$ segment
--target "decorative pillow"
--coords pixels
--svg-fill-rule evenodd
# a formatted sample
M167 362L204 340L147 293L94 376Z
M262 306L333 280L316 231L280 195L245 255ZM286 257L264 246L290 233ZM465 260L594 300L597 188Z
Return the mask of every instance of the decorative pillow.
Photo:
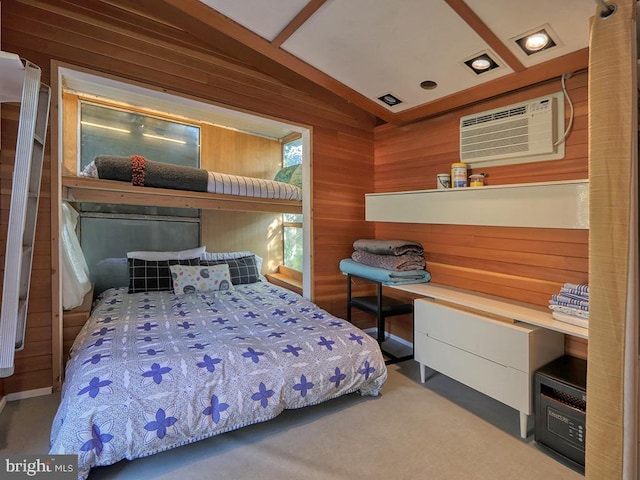
M169 266L172 276L174 293L178 294L187 294L197 292L218 291L234 289L230 280L229 265L224 264L209 266L193 266L173 265Z
M302 166L301 164L294 166L296 167L293 171L288 183L292 185L299 187L297 188L302 188Z
M289 166L281 168L276 174L273 181L277 181L281 182L288 183L291 177L296 166L294 164L293 166Z
M211 265L228 264L232 283L234 285L254 283L260 281L260 277L256 262L255 256L251 255L246 257L222 259L218 260L201 260L199 265Z
M154 291L169 291L173 290L173 283L170 269L170 265L188 265L197 266L200 262L199 257L189 259L147 260L132 258L128 258L129 276L129 288L128 293L134 293Z
M180 251L135 251L127 252L127 258L132 258L144 260L152 260L156 261L165 260L172 260L176 259L179 260L190 259L202 255L206 249L206 245L194 248Z
M205 252L200 256L201 260L217 260L233 258L239 258L248 256L255 255L252 251L244 251L222 252Z
M262 273L263 258L251 251L235 251L233 252L206 252L201 255L199 259L208 261L211 260L216 260L235 259L244 257L253 256L255 259L256 264L260 280L267 282L267 278L263 276Z
M274 180L279 182L288 183L302 188L302 165L298 164L299 165L294 165L285 167L279 170L275 175Z

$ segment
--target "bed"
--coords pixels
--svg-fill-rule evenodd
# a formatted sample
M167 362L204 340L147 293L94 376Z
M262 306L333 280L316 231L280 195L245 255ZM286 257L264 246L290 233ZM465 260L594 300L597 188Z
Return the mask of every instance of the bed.
M50 454L78 454L78 479L84 479L93 467L146 456L252 424L275 418L285 409L296 409L320 403L346 394L378 395L387 377L384 359L375 340L351 324L330 314L296 293L263 281L248 283L224 282L228 263L212 261L207 268L214 269L202 281L220 280L220 290L200 291L196 281L179 284L174 273L202 268L182 262L170 266L175 290L129 292L127 287L111 288L99 296L89 319L74 342L67 367L60 406L52 425Z
M89 202L165 206L177 206L209 209L292 213L302 213L301 166L285 167L272 180L235 175L152 161L136 155L129 157L104 155L96 157L78 176L66 175L62 176L63 198L73 202Z

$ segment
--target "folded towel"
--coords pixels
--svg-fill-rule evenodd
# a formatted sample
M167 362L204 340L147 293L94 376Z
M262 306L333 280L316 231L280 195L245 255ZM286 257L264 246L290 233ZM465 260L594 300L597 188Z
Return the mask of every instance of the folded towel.
M579 309L585 311L589 311L589 306L588 304L584 305L582 305L575 303L553 299L549 301L549 305L556 305L575 308L575 309Z
M561 313L581 318L588 319L589 317L589 312L572 307L559 305L549 305L549 307L552 311Z
M565 288L567 292L568 291L575 291L571 293L583 294L588 296L589 292L589 288L588 284L579 284L565 283L561 290L562 292Z
M580 318L554 311L552 314L552 318L559 321L570 324L586 328L588 328L588 320L586 319Z
M426 262L424 256L419 254L409 253L401 255L381 255L358 251L352 253L352 259L357 262L367 265L396 271L419 270L424 270L426 266Z
M565 290L561 289L558 295L564 299L570 299L588 303L589 299L589 298L588 294L578 293L574 293L575 291L570 292Z
M351 259L344 259L340 261L339 267L342 272L346 274L350 274L382 283L386 285L392 285L418 283L425 283L431 280L431 274L425 270L394 271L366 265L359 263Z
M420 255L424 253L422 245L416 242L404 240L392 240L370 239L359 239L354 242L353 246L354 250L381 255L401 255L409 253L419 254Z
M589 295L588 291L584 291L584 290L565 287L562 287L559 293L562 294L571 295L579 297L582 299L587 299L588 301Z
M584 299L579 297L567 294L559 294L553 295L551 301L558 302L558 304L567 304L579 306L587 306L588 308L589 303L589 299Z

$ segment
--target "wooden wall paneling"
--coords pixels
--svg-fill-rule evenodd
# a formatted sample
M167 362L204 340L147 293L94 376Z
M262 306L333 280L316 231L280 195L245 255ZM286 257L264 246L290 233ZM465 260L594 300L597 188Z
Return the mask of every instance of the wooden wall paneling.
M282 145L279 140L266 138L216 126L204 124L202 128L201 143L201 167L208 170L237 175L241 175L272 179L282 166Z
M552 294L557 293L564 282L586 283L588 279L588 230L539 229L453 225L400 224L377 222L375 228L376 238L404 238L421 242L424 246L427 266L435 282L539 305L546 306ZM470 106L430 119L400 127L389 125L377 127L375 139L375 192L431 189L436 187L435 178L437 173L448 172L451 163L459 161L459 120L461 116L528 100L561 90L560 81L554 81L539 86ZM479 168L475 170L487 173L487 184L493 185L588 178L587 149L588 114L587 107L587 75L583 72L568 78L567 87L574 106L573 127L566 141L566 157L558 160ZM586 348L569 337L566 350L580 353ZM571 112L565 107L565 126Z
M281 215L270 213L236 212L201 210L201 244L207 246L207 251L216 252L247 250L254 252L263 258L263 273L274 272L283 260L283 240L281 228ZM272 179L282 166L282 145L279 141L206 124L201 127L201 168L211 171L262 178Z
M340 259L351 257L353 242L360 238L374 238L373 224L364 221L364 194L374 190L374 172L371 160L373 153L373 136L355 136L342 131L332 129L314 128L313 145L314 178L313 187L313 246L314 300L322 307L342 317L346 316L346 280L339 269Z
M400 127L385 125L376 128L376 192L431 189L436 187L436 174L450 171L451 163L459 161L459 121L462 116L528 100L553 93L561 90L560 81L554 81L516 93L476 104L427 120ZM587 76L584 72L572 76L566 83L574 108L574 118L572 130L567 140L564 159L491 167L478 167L475 171L487 173L487 185L493 185L587 178L588 174L586 158L588 122L587 99ZM565 104L565 125L569 123L569 107Z
M373 191L373 132L375 117L326 92L317 97L260 72L240 58L235 58L173 26L168 18L157 22L153 11L137 14L146 7L138 2L88 0L83 2L17 0L3 3L2 34L3 49L16 53L39 65L43 71L43 81L49 82L51 61L74 65L216 104L308 126L313 129L313 198L314 206L312 231L318 234L311 261L320 274L314 275L312 288L323 306L331 311L335 307L343 313L346 294L344 281L338 269L338 260L350 255L351 243L358 238L373 235L373 226L364 222L364 193ZM8 378L4 384L5 394L52 385L52 370L50 364L41 370ZM0 177L2 190L1 220L6 223L8 216L8 183L12 170L12 152L1 151ZM49 331L54 329L53 322L58 322L54 298L50 295L47 299L30 305L28 326L32 325L33 314L48 322ZM28 340L26 348L17 360L18 366L28 358L52 356L52 339L37 341ZM17 108L10 106L2 109L2 146L15 144L15 137L10 128L12 122L17 126ZM38 237L53 239L51 229L57 224L41 213L38 223ZM43 193L48 197L57 186L57 174L51 175L48 162L43 179ZM51 253L41 252L38 262L53 262ZM55 277L57 272L54 266L43 270ZM351 185L355 177L359 180L356 188Z
M208 252L223 252L247 250L252 251L263 258L263 273L276 271L283 260L283 239L281 229L281 214L242 212L214 211L201 210L201 244L206 246Z
M62 141L63 154L61 169L61 173L65 175L77 175L79 167L78 138L79 115L78 106L79 99L78 96L67 91L62 91L62 98L63 104L61 108L65 111L61 142Z

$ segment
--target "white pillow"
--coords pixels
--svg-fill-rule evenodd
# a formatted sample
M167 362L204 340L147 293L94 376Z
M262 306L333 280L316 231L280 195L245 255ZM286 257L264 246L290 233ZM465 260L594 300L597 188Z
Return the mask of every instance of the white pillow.
M201 246L196 248L179 251L135 251L127 252L127 258L151 261L174 260L184 260L199 257L205 252L207 246Z
M178 295L187 294L197 292L220 291L224 291L233 289L229 271L229 266L226 264L217 264L219 265L206 266L170 265L171 274L172 274L174 293Z
M201 260L218 260L233 259L240 258L253 255L256 260L256 264L261 281L266 281L266 278L262 274L262 266L263 262L263 258L250 251L237 251L235 252L203 252L200 257Z

